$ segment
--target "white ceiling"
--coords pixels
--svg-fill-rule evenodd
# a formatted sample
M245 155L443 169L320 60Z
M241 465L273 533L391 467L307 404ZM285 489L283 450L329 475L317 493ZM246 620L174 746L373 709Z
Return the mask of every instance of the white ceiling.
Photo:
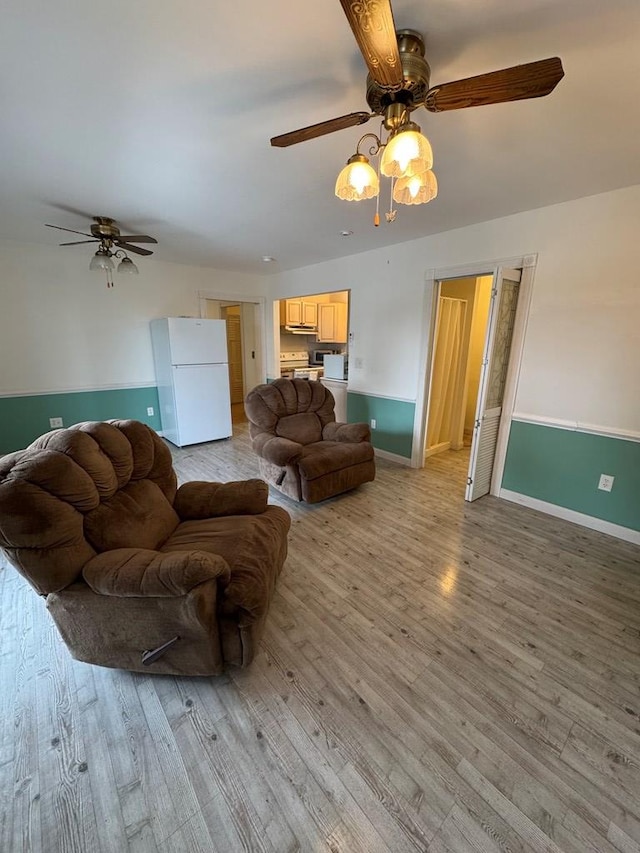
M286 149L270 148L269 137L366 107L364 92L366 69L338 0L310 4L296 0L209 2L198 0L113 0L107 5L77 0L25 0L4 5L0 33L0 238L56 245L61 239L45 222L85 231L90 221L75 211L111 216L133 231L158 238L157 259L262 273L297 267L640 182L640 1L628 0L394 0L395 26L417 29L425 35L432 85L555 55L562 59L566 75L550 97L432 115L421 109L412 115L432 141L440 194L430 205L401 208L395 223L372 227L374 202L346 203L333 197L334 179L363 132L379 130L378 120ZM60 248L88 258L90 246ZM277 264L262 264L262 255L274 255ZM349 239L339 236L342 228L354 231Z

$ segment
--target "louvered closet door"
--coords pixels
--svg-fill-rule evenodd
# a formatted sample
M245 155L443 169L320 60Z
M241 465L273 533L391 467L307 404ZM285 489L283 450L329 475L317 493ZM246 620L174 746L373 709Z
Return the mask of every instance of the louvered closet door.
M229 366L229 375L231 404L242 403L244 399L243 361L242 350L241 318L239 314L226 313L226 326Z
M519 291L520 271L500 267L494 277L488 326L486 335L472 443L467 485L465 500L472 501L489 493L501 415Z

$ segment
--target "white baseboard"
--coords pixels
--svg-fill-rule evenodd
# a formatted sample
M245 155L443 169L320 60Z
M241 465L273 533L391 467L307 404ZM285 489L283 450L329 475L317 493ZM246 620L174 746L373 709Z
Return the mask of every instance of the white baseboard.
M640 545L640 532L626 527L622 526L557 505L505 489L501 489L499 493L500 498L516 503L609 535L635 544Z
M375 455L380 457L389 461L395 462L402 465L406 467L411 467L411 459L397 454L374 447Z
M448 441L437 444L425 450L425 459L442 452L447 451L451 448L451 441Z

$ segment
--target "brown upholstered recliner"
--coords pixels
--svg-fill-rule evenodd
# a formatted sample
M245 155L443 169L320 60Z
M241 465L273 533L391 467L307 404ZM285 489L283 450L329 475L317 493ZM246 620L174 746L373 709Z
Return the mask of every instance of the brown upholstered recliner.
M333 394L319 382L299 379L278 379L272 383L256 386L245 399L245 410L250 422L250 432L253 448L259 456L259 469L262 477L287 495L299 501L314 503L354 488L375 478L374 450L370 442L370 427L364 423L340 424L335 421Z
M267 505L268 485L259 479L233 483L187 482L178 489L169 449L151 428L137 421L90 422L45 434L24 450L0 458L0 545L10 560L45 599L48 608L74 658L91 663L137 671L195 675L221 674L226 664L247 665L254 656L277 578L286 557L290 518L283 509Z

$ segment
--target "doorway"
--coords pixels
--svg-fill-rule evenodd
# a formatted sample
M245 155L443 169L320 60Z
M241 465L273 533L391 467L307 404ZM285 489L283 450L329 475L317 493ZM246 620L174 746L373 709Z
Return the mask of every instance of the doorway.
M236 300L215 299L206 297L202 299L201 314L209 319L221 319L225 321L227 341L231 406L233 423L245 422L244 399L251 389L263 381L260 374L257 342L259 335L259 329L257 313L258 304Z
M229 368L230 393L232 406L243 403L244 397L243 356L241 319L241 305L222 305L221 310L221 319L225 319Z
M478 276L441 281L434 342L433 365L425 449L425 459L449 449L459 451L471 444L482 362L482 355L488 319L492 276Z
M471 276L436 280L434 290L435 316L429 388L423 433L425 437L423 452L425 463L437 453L465 451L469 458L465 497L470 502L490 492L500 433L502 428L502 449L506 449L505 426L501 421L511 361L512 344L519 302L521 270L499 267L493 276Z

